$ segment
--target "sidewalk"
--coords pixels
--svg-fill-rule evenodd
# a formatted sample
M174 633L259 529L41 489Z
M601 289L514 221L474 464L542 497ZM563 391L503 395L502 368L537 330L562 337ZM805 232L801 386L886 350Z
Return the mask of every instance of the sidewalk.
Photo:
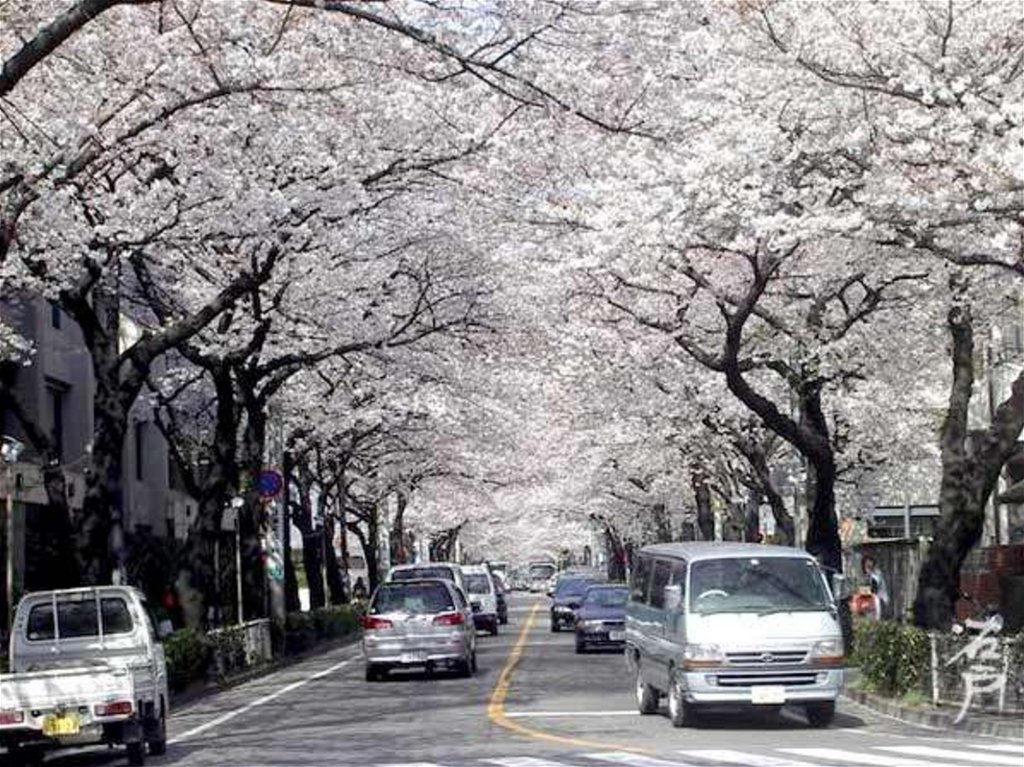
M930 705L914 706L906 705L896 700L854 688L848 687L843 693L845 697L877 712L904 722L953 733L1013 739L1024 739L1024 714L1001 714L970 710L964 720L958 724L953 723L958 712L949 707L938 708Z

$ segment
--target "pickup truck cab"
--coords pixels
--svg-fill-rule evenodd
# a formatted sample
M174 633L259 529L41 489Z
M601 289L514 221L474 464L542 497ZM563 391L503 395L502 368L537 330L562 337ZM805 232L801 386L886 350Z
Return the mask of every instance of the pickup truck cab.
M126 746L130 765L144 765L147 744L151 755L166 751L166 721L168 710L167 672L164 651L139 591L120 585L31 593L20 601L14 618L9 651L11 673L0 676L0 742L7 750L9 764L39 765L46 750L101 743Z

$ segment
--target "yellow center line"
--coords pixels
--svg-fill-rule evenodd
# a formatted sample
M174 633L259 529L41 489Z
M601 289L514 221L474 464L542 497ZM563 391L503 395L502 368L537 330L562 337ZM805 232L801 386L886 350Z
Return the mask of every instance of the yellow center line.
M655 752L633 746L569 737L529 727L509 718L505 710L505 702L511 685L512 675L520 660L528 642L529 634L536 621L542 603L537 602L531 609L501 672L496 685L490 697L487 709L488 718L494 724L507 730L532 739L577 747L622 751L650 755Z

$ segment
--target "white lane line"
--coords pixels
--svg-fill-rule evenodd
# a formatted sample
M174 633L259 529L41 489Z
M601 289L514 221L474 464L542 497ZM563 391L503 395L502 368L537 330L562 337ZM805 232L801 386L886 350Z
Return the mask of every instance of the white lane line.
M531 711L515 712L505 713L508 718L534 718L557 717L638 717L641 715L635 710L628 710L588 711Z
M896 753L935 759L946 759L970 762L978 764L1003 765L1010 767L1020 767L1021 761L1017 758L990 753L969 752L961 750L945 749L929 746L914 746L898 746L876 747L875 748Z
M251 710L264 705L292 691L331 674L351 664L355 659L347 659L302 679L298 680L283 687L274 692L259 698L241 707L228 712L208 722L192 728L169 740L169 744L179 743L201 733L225 723Z
M883 755L829 748L784 748L775 750L784 753L789 753L799 756L828 761L852 763L864 767L936 767L935 763L931 762ZM944 767L954 767L951 765L944 765Z
M524 757L511 757L509 758L481 759L481 762L497 765L500 767L570 767L564 763L540 758Z
M972 748L998 752L1017 754L1024 760L1024 744L1019 745L1005 744L984 744L972 743L967 745Z
M738 765L745 767L819 767L807 762L801 762L793 760L737 751L716 749L705 749L703 750L683 750L679 752L685 756L694 758L700 761L707 761Z
M583 755L588 759L610 762L631 767L698 767L692 763L671 761L626 752L603 752Z

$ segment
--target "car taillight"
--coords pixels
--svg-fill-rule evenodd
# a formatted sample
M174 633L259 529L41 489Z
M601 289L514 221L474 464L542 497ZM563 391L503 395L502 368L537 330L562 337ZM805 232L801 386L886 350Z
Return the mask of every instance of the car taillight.
M393 624L390 620L368 615L362 617L362 628L365 630L376 630L392 628Z
M459 612L453 612L451 613L446 613L436 616L433 620L433 625L442 625L453 626L462 625L466 622L463 614Z
M9 725L20 724L24 722L24 712L20 711L0 711L0 726Z
M95 715L99 717L129 715L132 713L133 707L131 701L119 701L114 703L99 704L94 707Z

